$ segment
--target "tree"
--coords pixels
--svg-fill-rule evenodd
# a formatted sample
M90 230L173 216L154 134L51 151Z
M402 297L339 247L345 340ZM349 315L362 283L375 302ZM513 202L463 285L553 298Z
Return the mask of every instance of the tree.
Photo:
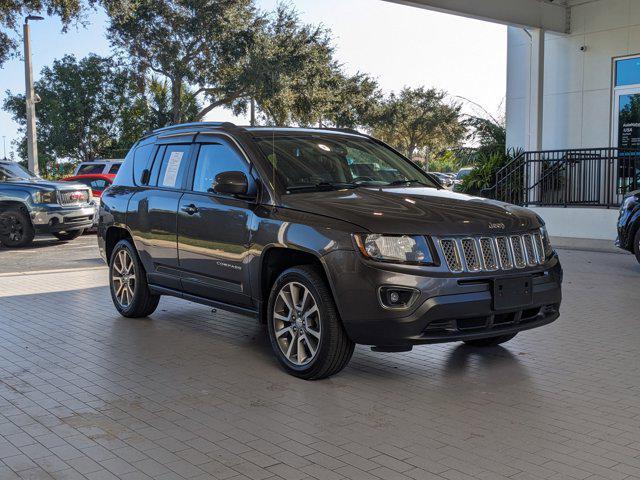
M51 16L57 16L61 19L64 32L74 20L82 22L83 13L89 8L96 4L98 0L2 0L0 4L0 66L13 55L17 53L20 42L18 28L23 18L30 14L45 14Z
M404 87L399 94L392 93L389 97L382 101L372 122L373 131L374 135L391 144L410 158L418 151L422 151L427 159L435 152L447 147L457 146L463 141L466 130L461 120L460 105L455 103L445 101L447 96L445 92L432 88L427 89L423 87L415 88Z
M334 60L334 50L329 32L321 27L301 23L297 11L280 5L264 27L250 53L251 60L248 64L248 70L254 72L252 97L256 102L265 123L275 125L326 126L353 127L362 123L374 104L378 91L377 83L367 75L359 73L351 76L345 74L341 65ZM234 103L236 113L245 112L248 104L247 98Z
M251 81L241 75L248 60L248 53L256 41L256 35L263 27L264 19L258 15L252 0L211 0L203 1L181 0L139 0L134 3L112 0L107 9L110 16L109 33L113 45L131 57L132 62L141 75L151 72L166 79L171 89L171 114L173 123L183 122L185 113L181 92L188 86L195 86L194 96L202 94L208 102L196 117L200 119L215 107L228 104L247 94L247 85ZM131 5L131 9L120 7L124 4Z
M334 59L329 33L323 27L302 24L296 11L282 4L270 15L257 11L252 0L210 0L199 2L188 0L139 0L123 13L116 7L120 2L113 0L109 9L111 16L109 31L114 46L130 56L137 70L141 72L151 71L165 79L171 87L172 123L179 123L185 120L184 99L176 94L187 86L193 89L193 95L202 99L203 105L195 118L200 121L213 109L221 106L230 108L237 114L246 112L252 98L256 103L266 123L309 125L326 121L337 124L353 123L365 108L366 98L376 87L375 82L365 75L346 76Z
M139 94L136 78L127 70L122 68L112 59L91 55L79 61L74 56L68 55L41 70L41 78L33 85L41 100L38 106L38 138L41 154L39 158L42 170L47 172L47 166L59 159L88 160L105 155L115 150L127 149L145 131L147 124L147 107L144 97ZM9 111L24 133L26 124L24 95L8 93L3 106Z

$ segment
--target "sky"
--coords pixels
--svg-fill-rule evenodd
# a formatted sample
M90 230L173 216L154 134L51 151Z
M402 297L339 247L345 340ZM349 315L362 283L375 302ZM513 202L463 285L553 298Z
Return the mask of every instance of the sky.
M503 105L506 88L506 27L499 25L377 0L290 0L291 5L299 11L302 20L306 23L321 24L331 30L337 57L348 73L365 72L375 77L384 92L398 91L405 86L415 87L424 86L445 89L452 97L461 96L476 102L493 114L500 112ZM66 34L60 33L60 23L53 17L31 24L32 55L34 79L38 80L40 69L66 54L73 54L79 59L90 53L109 55L111 50L105 34L107 19L103 12L96 12L88 17L89 25L85 28L73 28ZM17 59L5 64L0 70L0 100L4 100L7 91L24 92L24 63ZM0 110L0 157L4 156L3 141L6 137L7 155L14 149L13 142L17 137L17 126L6 112ZM216 109L208 115L207 120L232 121L243 124L249 123L245 118L236 118L227 109ZM274 10L279 0L255 0L258 7L267 11Z

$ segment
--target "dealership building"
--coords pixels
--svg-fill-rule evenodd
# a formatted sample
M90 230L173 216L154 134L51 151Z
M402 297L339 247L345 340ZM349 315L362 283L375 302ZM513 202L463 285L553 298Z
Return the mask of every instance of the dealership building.
M640 187L640 129L640 0L396 0L399 3L508 25L506 116L508 146L523 152L511 164L499 172L494 193L496 198L529 206L537 210L546 221L552 234L560 236L605 239L614 239L617 208L626 192Z

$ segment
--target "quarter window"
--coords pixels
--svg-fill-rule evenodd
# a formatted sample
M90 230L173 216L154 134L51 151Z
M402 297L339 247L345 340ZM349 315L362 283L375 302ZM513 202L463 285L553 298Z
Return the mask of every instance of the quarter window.
M193 190L197 192L205 192L212 193L213 184L217 175L220 173L230 171L241 171L248 175L249 166L244 157L231 147L225 144L203 144L200 148L194 177Z

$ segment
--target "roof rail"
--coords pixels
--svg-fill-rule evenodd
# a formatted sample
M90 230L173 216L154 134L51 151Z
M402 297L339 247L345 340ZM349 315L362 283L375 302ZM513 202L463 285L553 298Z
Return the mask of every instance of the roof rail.
M148 132L144 135L147 136L163 132L184 129L199 127L219 127L234 128L238 128L236 125L230 122L191 122L185 123L177 124L159 128Z
M363 133L351 128L328 127L320 127L316 129L322 130L326 130L335 131L354 134L361 135L367 135Z

